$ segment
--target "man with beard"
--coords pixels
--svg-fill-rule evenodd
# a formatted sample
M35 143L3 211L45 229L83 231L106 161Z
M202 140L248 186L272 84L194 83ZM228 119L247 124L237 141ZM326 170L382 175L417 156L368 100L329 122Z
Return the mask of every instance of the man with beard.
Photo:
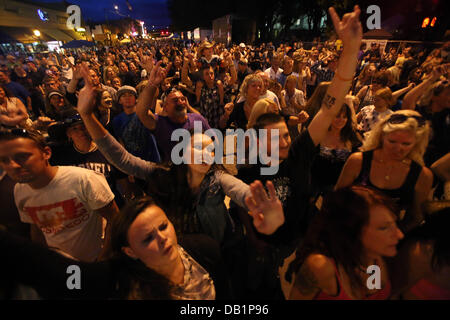
M164 69L160 68L161 60L151 71L148 84L141 93L138 100L136 113L145 127L152 131L156 139L159 149L162 162L170 160L172 148L178 143L175 141L171 141L171 137L174 130L182 128L188 130L194 129L194 122L200 122L203 130L209 130L210 126L204 117L189 105L187 98L177 89L172 89L166 94L162 104L163 112L160 114L154 114L150 107L155 98L156 98L159 84L164 80L166 73Z

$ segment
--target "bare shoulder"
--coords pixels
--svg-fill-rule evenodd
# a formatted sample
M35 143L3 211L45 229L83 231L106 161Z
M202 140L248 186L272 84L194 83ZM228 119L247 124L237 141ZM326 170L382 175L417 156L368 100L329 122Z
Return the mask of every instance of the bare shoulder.
M290 299L313 299L324 288L328 288L330 283L332 283L334 276L334 267L330 259L323 255L319 254L311 254L306 259L297 273L295 278L295 282L291 290Z
M362 163L363 157L362 152L357 152L350 155L345 164L342 170L339 178L336 184L335 189L339 189L350 185L356 180L361 171L362 167Z
M347 160L347 162L352 162L350 163L355 164L362 163L363 155L363 153L361 152L354 152L356 153L352 153Z
M317 288L323 288L329 286L330 281L334 281L335 275L335 271L334 266L332 260L324 255L320 254L312 254L307 257L299 272L299 277L303 277L312 284L314 280L314 286Z
M423 167L421 172L418 178L416 185L416 190L422 190L431 188L433 181L433 175L432 171L428 168L427 167Z
M355 174L360 172L361 170L363 158L363 156L362 152L357 152L350 155L345 164L345 170L348 172L352 172L354 176ZM353 177L356 178L356 177L357 176Z
M332 260L324 255L320 254L310 254L305 261L305 263L311 271L321 278L325 278L331 275L332 276L334 277L334 266Z

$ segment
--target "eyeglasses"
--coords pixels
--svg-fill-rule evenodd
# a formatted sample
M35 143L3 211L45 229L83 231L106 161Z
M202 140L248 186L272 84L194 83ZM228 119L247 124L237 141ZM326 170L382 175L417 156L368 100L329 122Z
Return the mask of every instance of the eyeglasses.
M387 122L391 124L399 124L404 122L409 118L414 118L417 122L419 127L421 127L425 126L426 122L426 119L421 116L407 116L403 114L394 114L389 118Z

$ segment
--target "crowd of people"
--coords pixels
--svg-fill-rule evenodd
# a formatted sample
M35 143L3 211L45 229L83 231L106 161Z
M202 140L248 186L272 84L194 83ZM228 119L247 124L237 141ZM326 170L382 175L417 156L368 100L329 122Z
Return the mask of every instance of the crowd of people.
M450 299L450 236L446 229L450 222L450 128L449 41L436 49L405 46L380 49L375 42L367 49L363 43L359 7L340 18L332 7L329 11L338 40L315 44L308 50L300 43L227 46L206 41L191 45L171 41L151 42L143 40L120 46L26 56L9 54L0 55L0 256L0 297L4 299L249 299ZM257 149L278 157L277 163L252 162L246 153L246 163L237 162L236 152L225 150L226 156L234 156L235 163L194 162L195 155L223 143L218 136L205 134L209 128L225 133L240 129L257 131ZM173 133L183 128L191 135L181 163L174 161L174 154L179 153ZM67 288L67 267L75 264L82 270L80 290ZM370 266L379 266L381 287L367 287ZM277 165L276 174L262 174L269 165ZM276 140L263 139L263 132ZM244 141L247 152L250 142Z

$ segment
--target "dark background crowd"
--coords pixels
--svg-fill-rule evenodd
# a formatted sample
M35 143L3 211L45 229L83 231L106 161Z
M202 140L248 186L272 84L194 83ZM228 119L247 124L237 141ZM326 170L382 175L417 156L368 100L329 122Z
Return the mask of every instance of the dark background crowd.
M12 262L1 266L0 294L6 299L47 298L205 299L237 298L291 299L450 299L450 251L448 234L450 189L450 111L449 58L450 42L434 48L410 45L379 47L377 43L362 44L354 15L334 25L340 40L319 42L304 47L302 42L258 45L178 42L169 40L133 42L125 45L50 53L0 55L0 186L1 208L0 223L6 231L0 233L1 258ZM278 143L269 147L269 153L278 148L280 161L276 175L261 176L262 163L174 164L172 133L180 127L192 132L197 121L203 130L252 129L278 130ZM65 289L65 267L76 259L88 275L83 280L84 296ZM367 265L381 266L381 288L365 288ZM38 279L17 265L37 263ZM213 140L201 134L202 149ZM237 159L236 149L224 153Z

